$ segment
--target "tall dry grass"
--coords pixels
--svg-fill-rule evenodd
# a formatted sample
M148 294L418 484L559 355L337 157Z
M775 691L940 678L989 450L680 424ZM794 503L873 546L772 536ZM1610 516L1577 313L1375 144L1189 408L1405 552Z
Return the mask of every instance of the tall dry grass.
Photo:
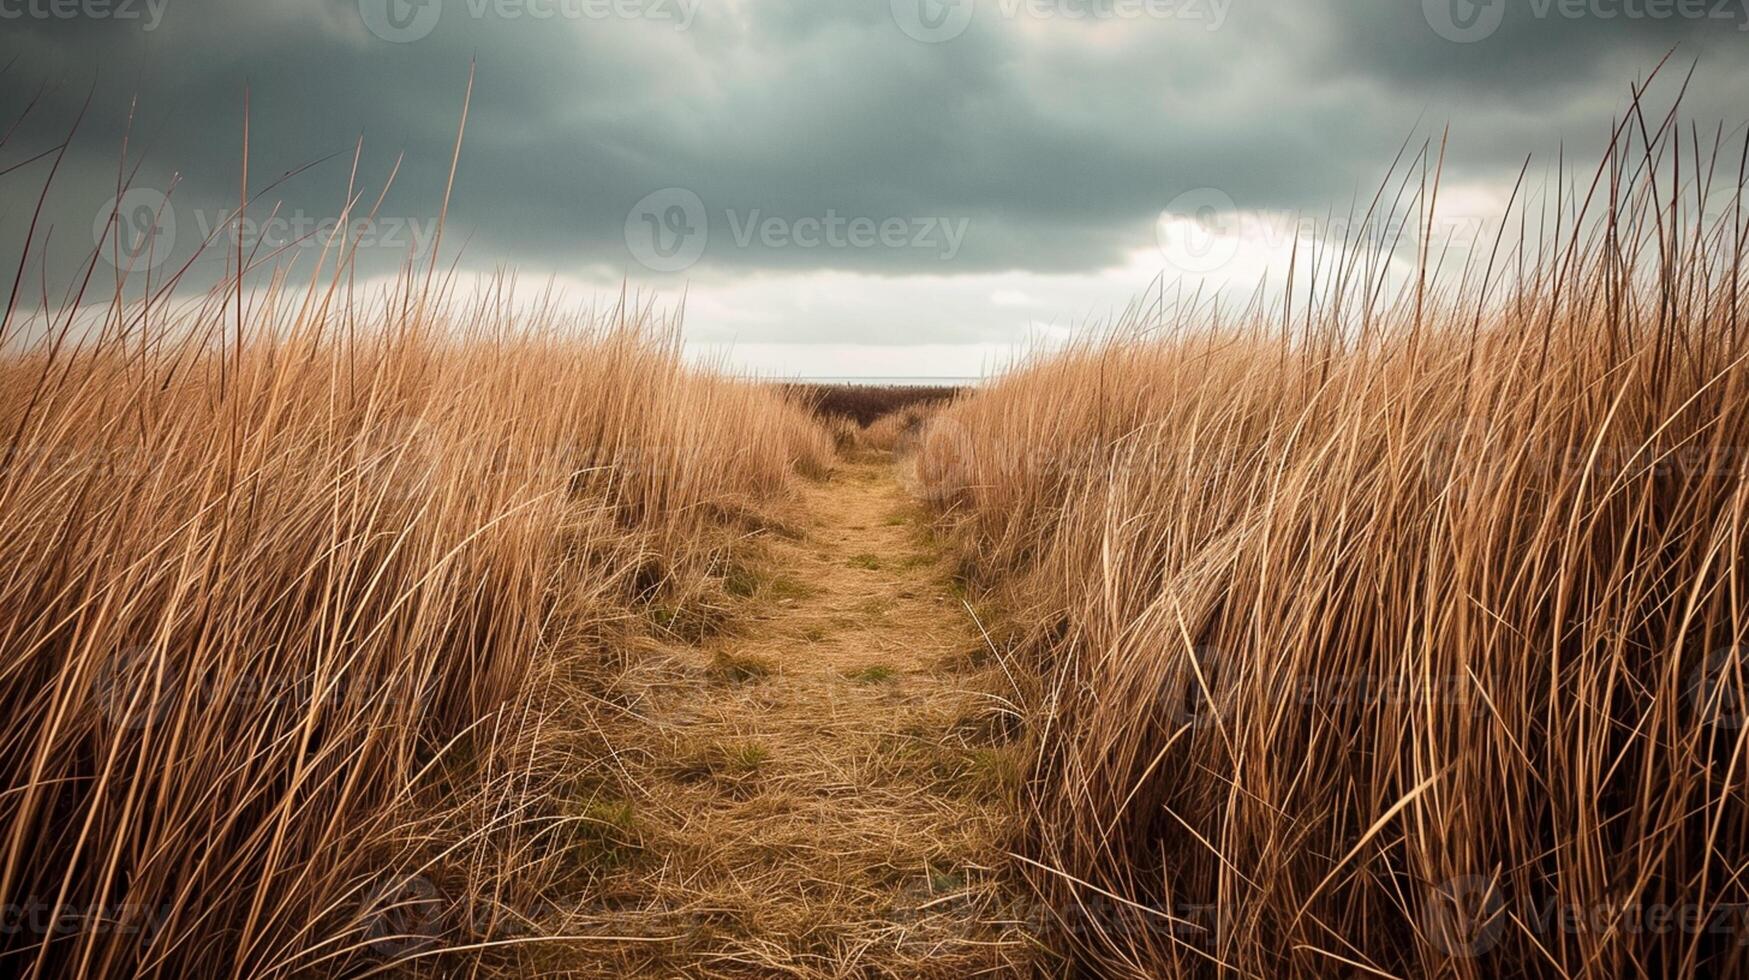
M860 430L859 439L862 444L879 451L909 453L915 449L919 437L928 422L950 399L901 408L880 416Z
M1142 303L1103 337L1028 363L943 412L926 430L918 469L976 570L998 585L1026 638L1012 664L1037 755L1023 794L1031 829L1018 851L1060 941L1101 976L1731 976L1749 969L1749 830L1744 673L1749 614L1749 333L1743 301L1745 222L1731 148L1636 106L1596 174L1547 191L1548 208L1508 215L1513 234L1461 271L1440 273L1438 252L1379 248L1299 253L1293 305L1218 316L1205 304ZM1438 165L1432 148L1390 182L1410 228L1430 227ZM1697 218L1696 199L1724 185L1726 208Z
M460 969L452 947L509 960L580 919L570 900L587 883L598 818L587 776L613 763L607 747L589 742L590 711L618 711L577 684L649 608L688 609L709 602L725 565L786 494L796 470L825 466L832 446L805 409L768 387L726 380L682 363L673 323L635 306L590 319L452 300L453 285L409 274L372 304L347 298L350 263L343 255L315 290L240 288L233 277L192 302L155 287L148 300L9 310L0 378L0 897L3 971L16 977L361 975L389 968Z

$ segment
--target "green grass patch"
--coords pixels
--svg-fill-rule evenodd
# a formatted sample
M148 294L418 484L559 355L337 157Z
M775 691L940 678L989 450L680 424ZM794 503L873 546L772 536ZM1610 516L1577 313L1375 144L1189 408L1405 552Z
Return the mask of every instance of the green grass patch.
M870 684L883 683L892 680L898 676L898 671L885 665L876 664L867 666L847 674L850 679L859 683Z
M735 774L748 775L758 772L771 757L770 751L762 745L747 743L732 748L725 757L728 770Z
M868 553L860 553L848 559L848 564L852 567L870 570L879 570L882 566L882 562L878 556Z
M736 654L718 650L713 656L707 671L713 678L734 683L744 683L763 679L776 672L776 665L768 659L748 654Z
M940 895L956 893L964 889L967 883L964 875L950 870L946 871L937 870L931 866L928 871L928 886L931 895Z
M797 600L809 597L815 594L815 588L787 575L777 575L770 580L766 589L766 594L775 599Z
M963 777L967 788L977 793L1005 797L1017 793L1025 779L1018 752L1011 747L1003 747L977 748L966 751L963 756Z
M756 572L746 567L737 565L730 568L724 575L724 588L730 595L740 598L752 598L760 589L760 579Z
M701 603L652 602L644 606L643 612L649 623L660 632L688 642L698 642L721 631L725 624L725 610Z
M644 851L642 826L631 801L608 798L592 800L582 806L576 819L566 824L569 829L563 844L569 857L582 868L593 870L609 870L622 867L635 861Z
M726 566L722 572L723 590L731 596L742 599L761 598L775 600L795 600L805 598L815 594L815 589L788 574L767 572L754 564L735 562Z
M771 751L764 746L753 742L724 742L711 741L695 745L677 759L675 774L682 781L695 781L713 779L735 782L743 781L757 775L771 759Z

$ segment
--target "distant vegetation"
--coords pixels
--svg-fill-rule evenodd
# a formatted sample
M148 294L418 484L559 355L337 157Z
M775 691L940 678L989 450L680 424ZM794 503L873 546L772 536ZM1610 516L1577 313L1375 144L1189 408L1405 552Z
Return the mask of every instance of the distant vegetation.
M964 387L946 386L790 383L783 386L787 392L822 416L847 418L862 426L867 426L878 418L908 407L933 405L949 401L968 389Z

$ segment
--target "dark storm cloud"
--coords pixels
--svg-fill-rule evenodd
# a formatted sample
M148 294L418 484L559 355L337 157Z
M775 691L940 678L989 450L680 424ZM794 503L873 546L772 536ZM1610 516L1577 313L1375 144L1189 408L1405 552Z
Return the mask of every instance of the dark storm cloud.
M1696 57L1702 66L1687 109L1703 119L1738 123L1749 66L1744 10L1712 0L1378 0L1372 3L1235 0L958 0L972 9L942 0L772 0L424 0L0 0L6 125L40 89L41 101L0 157L1 169L50 145L94 86L93 105L50 199L52 269L63 268L91 246L93 221L113 194L130 96L140 97L129 156L144 159L136 184L173 191L179 254L219 226L237 196L244 85L251 98L250 187L258 191L282 173L331 154L336 157L272 190L252 211L282 210L268 246L316 227L341 211L355 139L366 138L360 181L368 205L402 152L406 159L380 212L401 230L372 229L362 264L386 269L426 241L440 205L470 57L479 69L448 232L474 264L614 276L651 265L697 276L812 268L953 274L988 270L1083 271L1111 266L1151 241L1153 218L1180 192L1217 186L1242 207L1323 210L1373 186L1404 136L1454 125L1448 169L1466 180L1509 180L1524 152L1595 149L1634 81L1675 45L1678 77ZM46 168L41 163L0 178L0 239L15 249ZM708 228L696 265L685 261L686 236ZM672 238L678 257L646 254Z

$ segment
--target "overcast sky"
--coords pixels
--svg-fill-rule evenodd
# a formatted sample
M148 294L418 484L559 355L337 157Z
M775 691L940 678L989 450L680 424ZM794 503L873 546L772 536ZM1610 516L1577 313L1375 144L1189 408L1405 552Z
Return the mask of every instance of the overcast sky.
M1451 133L1443 198L1452 230L1497 213L1527 152L1543 174L1564 141L1570 159L1596 153L1629 91L1674 46L1677 79L1699 60L1685 114L1732 132L1749 114L1749 0L678 0L0 0L1 126L37 102L0 155L1 171L56 143L90 93L93 101L46 205L31 280L58 282L88 254L114 196L130 104L138 96L127 155L140 166L121 213L137 241L165 190L170 196L151 255L165 270L222 227L238 195L245 86L250 93L250 187L259 193L282 173L329 158L265 194L251 212L277 221L247 231L270 245L311 234L342 212L355 140L365 139L358 178L368 207L402 153L405 159L360 251L363 270L380 273L431 243L472 58L478 73L442 252L470 271L514 267L525 286L555 278L578 303L617 292L622 281L686 303L689 342L754 370L829 375L972 374L1016 348L1117 310L1159 273L1247 289L1281 261L1295 234L1262 220L1232 243L1197 241L1185 222L1214 213L1320 217L1372 192L1404 139ZM11 269L48 167L45 159L0 177L0 256ZM310 248L286 253L307 270Z

